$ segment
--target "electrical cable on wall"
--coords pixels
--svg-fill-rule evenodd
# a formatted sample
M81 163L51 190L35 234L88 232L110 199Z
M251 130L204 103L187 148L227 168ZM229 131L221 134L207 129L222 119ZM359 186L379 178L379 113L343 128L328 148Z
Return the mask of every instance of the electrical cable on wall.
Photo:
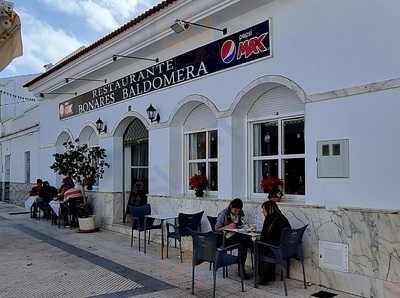
M3 93L6 96L20 100L12 103L0 104L0 106L10 105L22 103L32 102L36 102L38 100L35 98L21 96L14 94L11 93L3 90L0 90L0 97Z

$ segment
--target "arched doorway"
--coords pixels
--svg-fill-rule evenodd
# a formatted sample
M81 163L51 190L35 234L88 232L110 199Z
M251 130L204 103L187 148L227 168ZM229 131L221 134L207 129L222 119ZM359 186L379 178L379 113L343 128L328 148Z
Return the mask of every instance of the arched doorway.
M148 158L149 152L148 148L149 144L148 139L148 131L144 124L137 118L134 118L126 129L123 135L124 177L125 184L124 187L124 191L130 191L131 195L133 194L141 196L146 196L148 193Z

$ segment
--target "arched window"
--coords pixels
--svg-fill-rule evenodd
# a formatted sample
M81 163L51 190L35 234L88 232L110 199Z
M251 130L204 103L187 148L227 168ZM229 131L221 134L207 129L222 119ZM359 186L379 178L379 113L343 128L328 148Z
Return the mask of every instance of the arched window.
M95 147L99 145L99 141L98 136L94 128L90 126L86 126L81 132L79 136L79 143L82 144L86 144L90 147Z
M209 191L214 192L218 191L218 139L217 122L216 118L209 108L204 104L200 104L191 111L184 123L183 127L185 138L185 146L186 150L185 155L185 180L186 190L190 191L189 179L196 174L206 176L209 183L208 187Z
M280 177L284 182L284 193L290 196L305 195L305 153L304 130L304 103L298 98L293 90L283 86L279 86L271 89L260 96L254 103L250 109L247 116L249 127L250 178L251 195L256 195L263 192L260 184L261 180L268 176L273 176Z
M64 153L66 150L64 144L69 142L72 141L72 138L70 134L65 131L63 131L58 137L56 143L56 153ZM57 174L56 175L56 186L58 187L61 185L63 177Z
M81 132L79 136L79 144L83 145L84 144L88 145L90 147L95 147L99 146L99 140L98 135L93 127L89 126L86 126ZM99 180L97 177L96 181L93 186L96 187L100 186L99 185Z

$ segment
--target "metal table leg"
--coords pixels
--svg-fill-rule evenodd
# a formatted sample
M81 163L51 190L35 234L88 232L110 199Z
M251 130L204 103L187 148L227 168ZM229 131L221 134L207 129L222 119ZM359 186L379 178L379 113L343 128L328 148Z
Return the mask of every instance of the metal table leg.
M253 244L254 260L254 267L253 271L254 277L254 287L257 288L257 283L258 267L257 256L257 251L256 238L254 237L252 237Z
M147 221L147 217L145 217L144 220L144 254L146 254L146 249L147 245L146 241L147 243L146 238L146 229ZM140 234L140 231L139 232Z
M161 219L161 259L163 259L164 241L164 221L165 220Z

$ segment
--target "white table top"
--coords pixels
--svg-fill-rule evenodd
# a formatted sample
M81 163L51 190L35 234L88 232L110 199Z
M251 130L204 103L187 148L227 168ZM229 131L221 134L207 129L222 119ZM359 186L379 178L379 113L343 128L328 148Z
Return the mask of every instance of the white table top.
M247 235L251 237L257 237L261 236L261 233L256 231L251 231L241 228L243 229L235 229L225 228L222 230L229 232L239 233L240 234Z
M55 214L58 216L60 215L60 203L62 202L58 201L55 201L53 200L49 202L49 204Z
M25 204L25 208L30 209L31 207L35 202L38 197L39 196L31 196L25 201L24 206Z
M150 214L152 215L147 215L144 217L151 218L161 220L163 220L174 219L178 217L178 216L165 215L155 214Z

